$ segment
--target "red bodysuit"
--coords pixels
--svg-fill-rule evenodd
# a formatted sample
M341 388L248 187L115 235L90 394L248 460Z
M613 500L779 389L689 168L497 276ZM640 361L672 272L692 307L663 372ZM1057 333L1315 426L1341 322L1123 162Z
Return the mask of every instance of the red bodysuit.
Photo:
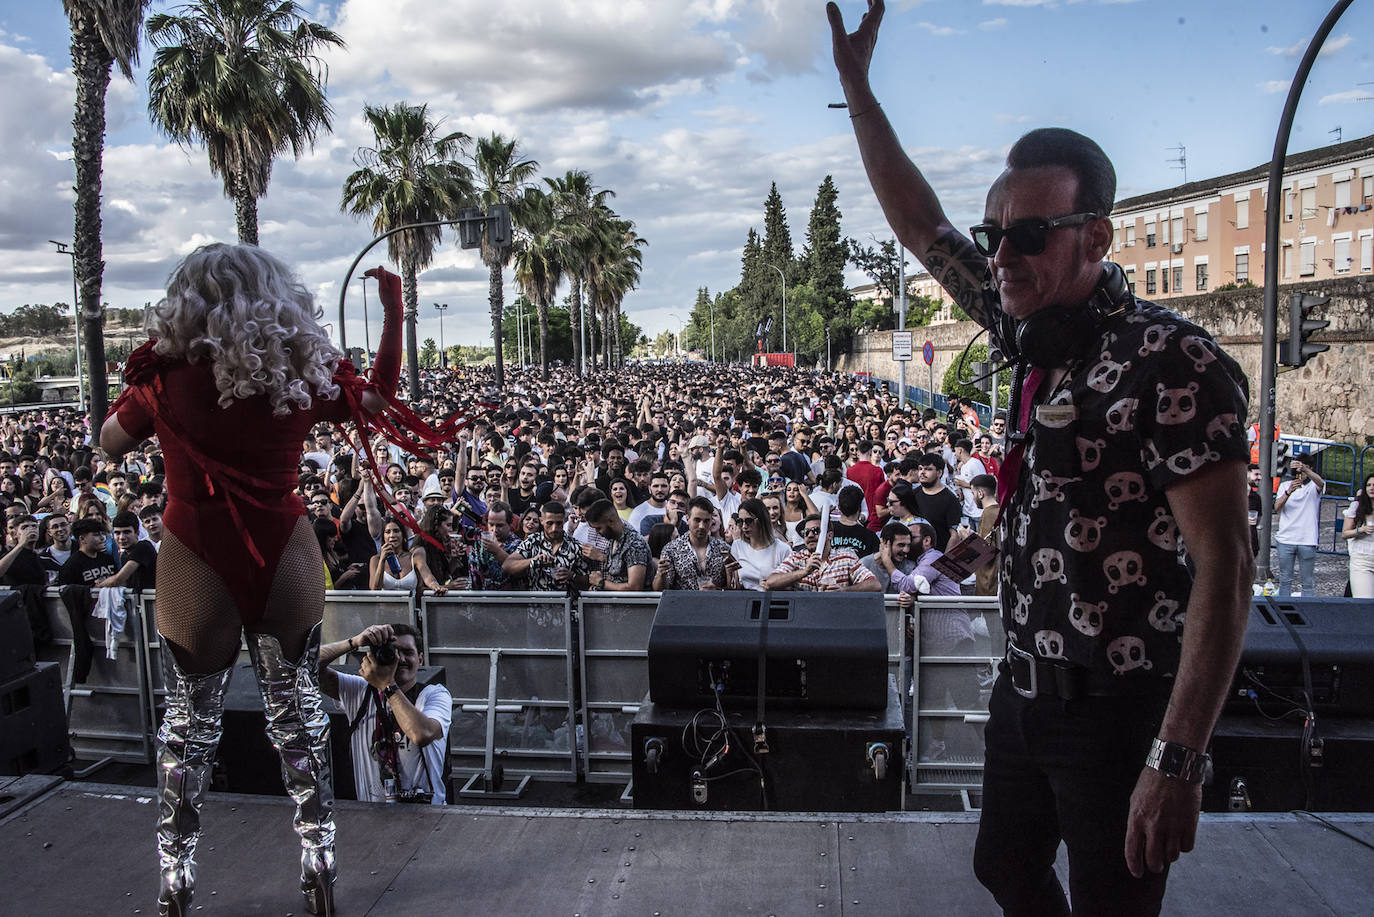
M145 344L145 360L132 359L125 379L131 383L115 405L120 425L135 440L157 435L164 453L168 499L163 518L167 530L219 574L237 604L242 622L250 625L263 617L279 559L305 508L295 492L302 441L317 422L341 423L351 417L347 387L364 384L345 366L333 380L345 389L334 401L315 396L311 409L274 417L268 395L257 395L220 407L211 364L158 359Z

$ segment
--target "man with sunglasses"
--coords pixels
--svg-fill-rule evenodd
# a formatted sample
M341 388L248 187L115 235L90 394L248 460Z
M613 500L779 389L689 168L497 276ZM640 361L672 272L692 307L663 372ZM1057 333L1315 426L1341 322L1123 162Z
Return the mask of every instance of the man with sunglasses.
M966 238L951 225L933 189L904 151L869 84L868 72L885 4L874 0L856 32L847 35L838 7L828 4L835 60L866 170L890 226L966 313L992 331L993 343L1018 362L1007 424L1017 445L1002 461L1000 489L1008 495L999 527L1002 616L1010 643L989 703L982 808L973 869L1007 914L1070 913L1053 864L1061 840L1067 845L1073 909L1081 913L1158 914L1170 863L1194 846L1207 744L1240 657L1253 575L1245 506L1247 384L1237 365L1204 330L1155 305L1134 300L1118 268L1102 263L1111 246L1115 172L1098 144L1066 128L1033 130L1010 147L1005 169L988 192L983 220Z
M881 592L881 587L877 579L860 561L855 552L847 548L832 548L827 558L819 546L821 527L821 520L819 514L808 514L799 528L806 546L790 553L762 583L764 590L780 590L862 592Z

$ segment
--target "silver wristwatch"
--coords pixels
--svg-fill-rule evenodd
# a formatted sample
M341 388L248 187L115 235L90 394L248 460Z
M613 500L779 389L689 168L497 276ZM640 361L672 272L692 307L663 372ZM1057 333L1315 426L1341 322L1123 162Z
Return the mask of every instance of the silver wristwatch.
M1183 745L1164 741L1156 737L1153 741L1145 763L1149 767L1158 771L1166 777L1178 779L1190 784L1201 784L1211 762L1210 756Z

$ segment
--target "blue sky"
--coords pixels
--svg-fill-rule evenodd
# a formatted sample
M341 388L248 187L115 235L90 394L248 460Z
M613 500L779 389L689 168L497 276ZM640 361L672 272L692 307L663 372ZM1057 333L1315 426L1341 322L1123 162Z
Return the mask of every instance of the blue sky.
M342 273L371 233L338 210L338 192L357 148L371 140L360 118L363 103L425 102L454 130L513 133L549 175L580 167L617 194L613 204L648 240L642 285L624 303L631 318L653 334L687 313L700 285L719 291L735 284L741 247L749 226L762 227L762 200L777 181L800 249L814 192L826 173L836 179L846 235L889 235L862 172L846 114L825 107L840 98L822 3L809 0L430 0L351 0L306 6L313 17L340 31L350 48L328 58L336 131L301 161L280 160L260 209L263 244L296 265L333 320ZM1065 125L1093 136L1115 160L1122 198L1180 183L1174 146L1185 144L1191 181L1266 162L1289 83L1302 51L1328 8L1326 0L1216 0L1204 3L1157 0L892 0L874 61L873 82L901 137L960 226L980 219L984 193L1011 142L1031 126ZM71 237L71 81L67 26L59 2L0 6L0 121L0 243L11 269L0 274L0 309L70 298L70 269L45 240ZM111 87L105 184L106 300L125 308L155 300L175 259L202 241L233 239L233 209L208 171L203 151L169 146L146 123L145 67L131 84L117 78ZM1304 91L1289 151L1319 146L1374 134L1374 85L1374 2L1356 2L1338 24ZM439 337L432 301L447 302L446 342L480 343L487 328L485 271L471 254L448 246L421 280L422 336ZM361 303L350 299L349 338L361 340ZM848 0L840 5L852 28L865 4Z

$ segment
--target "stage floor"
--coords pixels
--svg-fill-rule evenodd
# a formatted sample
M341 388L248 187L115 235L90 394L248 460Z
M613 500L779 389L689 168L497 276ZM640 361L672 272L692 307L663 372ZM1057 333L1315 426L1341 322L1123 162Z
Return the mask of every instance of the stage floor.
M901 813L839 816L664 813L619 810L382 806L345 802L338 804L340 879L336 889L338 913L350 917L468 914L659 917L732 915L987 915L997 910L971 874L976 816L954 813ZM153 841L154 801L146 789L30 778L0 778L0 845L8 874L0 915L147 915L156 913ZM1184 857L1172 875L1164 913L1207 915L1364 915L1374 899L1374 851L1303 815L1203 816L1196 853ZM212 795L206 806L195 912L207 915L301 914L303 901L296 891L298 848L290 830L290 804L283 798ZM1374 815L1326 815L1327 820L1368 843L1374 843Z

